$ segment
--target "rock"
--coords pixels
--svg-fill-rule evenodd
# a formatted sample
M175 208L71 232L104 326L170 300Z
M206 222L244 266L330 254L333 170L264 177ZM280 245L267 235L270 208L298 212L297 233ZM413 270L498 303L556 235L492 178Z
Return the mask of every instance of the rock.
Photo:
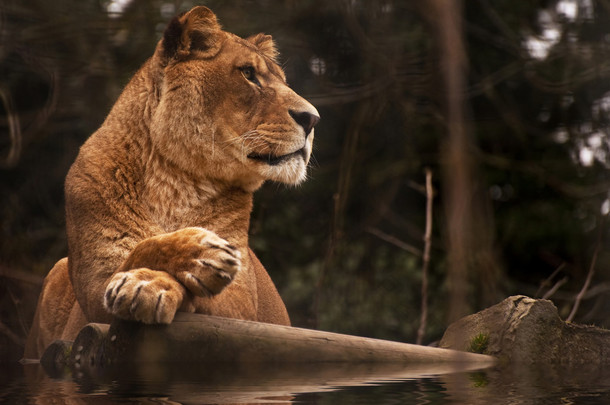
M498 304L475 314L465 317L450 325L440 342L439 347L486 354L496 357L502 362L564 364L610 364L610 331L595 327L567 323L561 320L555 306L549 300L538 300L523 296L511 296Z

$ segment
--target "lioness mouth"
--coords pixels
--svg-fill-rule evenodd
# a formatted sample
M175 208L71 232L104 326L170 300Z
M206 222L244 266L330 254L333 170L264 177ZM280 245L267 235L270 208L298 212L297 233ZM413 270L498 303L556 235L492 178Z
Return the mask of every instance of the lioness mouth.
M305 160L305 147L299 150L289 154L278 156L273 155L269 154L260 154L252 153L247 156L250 159L260 161L272 166L275 166L296 156L300 156Z

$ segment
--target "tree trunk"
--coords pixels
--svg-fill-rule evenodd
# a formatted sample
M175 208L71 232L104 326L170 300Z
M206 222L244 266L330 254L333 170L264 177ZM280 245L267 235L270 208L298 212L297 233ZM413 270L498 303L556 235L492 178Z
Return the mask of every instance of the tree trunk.
M483 195L477 192L481 185L477 178L476 150L467 123L467 110L466 83L468 64L463 31L463 9L462 2L458 0L431 0L427 14L436 33L440 63L441 87L440 98L445 107L447 137L442 151L444 203L447 217L448 270L449 306L448 319L451 323L471 312L469 297L479 298L478 306L487 306L497 301L497 282L499 270L493 250L493 221ZM481 297L476 297L475 291L480 291Z

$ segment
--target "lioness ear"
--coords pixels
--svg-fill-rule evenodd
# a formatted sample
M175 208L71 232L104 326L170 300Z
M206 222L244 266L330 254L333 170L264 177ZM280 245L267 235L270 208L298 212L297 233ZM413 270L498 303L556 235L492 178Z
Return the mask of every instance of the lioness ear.
M185 13L173 18L170 22L164 33L163 40L163 56L168 59L175 57L179 58L186 57L194 51L199 51L200 56L212 56L216 54L220 48L221 27L214 13L206 7L202 6L198 6Z
M260 33L261 34L254 35L247 38L247 40L256 46L263 54L277 63L277 58L279 54L274 41L271 36Z

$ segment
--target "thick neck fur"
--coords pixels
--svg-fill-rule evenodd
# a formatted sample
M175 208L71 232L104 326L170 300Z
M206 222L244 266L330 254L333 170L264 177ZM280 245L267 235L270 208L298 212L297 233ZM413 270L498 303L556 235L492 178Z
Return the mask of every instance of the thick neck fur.
M152 151L144 169L144 178L143 201L149 209L151 216L165 232L169 232L179 229L192 226L200 226L212 230L223 237L238 245L247 245L247 235L252 204L252 194L241 189L219 184L209 179L196 179L175 166L165 159L156 151Z
M153 147L150 137L148 124L159 102L158 98L162 75L156 57L152 57L133 78L109 115L108 124L121 128L120 132L130 135L120 141L131 145L129 154L126 158L132 160L134 166L140 167L140 200L152 220L166 233L186 227L196 226L208 228L242 249L247 246L249 222L253 196L251 192L231 186L210 178L196 178L165 159L162 154Z

